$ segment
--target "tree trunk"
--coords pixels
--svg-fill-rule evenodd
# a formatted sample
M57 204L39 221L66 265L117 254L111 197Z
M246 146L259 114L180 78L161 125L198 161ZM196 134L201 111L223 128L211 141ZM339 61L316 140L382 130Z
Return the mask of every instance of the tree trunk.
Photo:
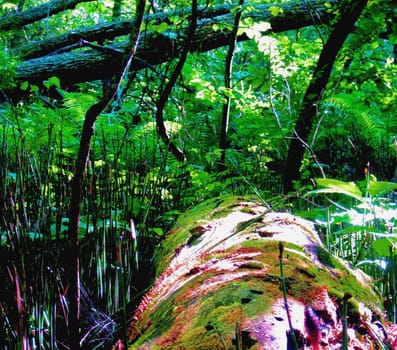
M90 49L85 51L62 52L63 47L66 51L70 45L75 45L82 39L92 42L105 39L109 39L126 34L130 31L133 25L133 21L122 20L103 25L75 30L55 38L34 43L15 50L23 57L37 57L22 62L17 66L16 81L21 82L26 81L38 84L52 76L57 76L66 84L103 79L113 75L115 70L120 69L123 48L112 46L105 48ZM242 14L242 19L251 18L255 21L268 21L272 27L272 32L280 32L312 25L326 24L330 22L332 15L326 11L326 3L338 3L338 1L311 0L303 3L292 1L288 3L276 5L284 10L279 16L273 16L269 10L272 4L260 5L256 6L254 11ZM217 8L203 12L201 16L207 16L199 21L191 47L191 51L202 52L228 45L230 38L234 16L230 12L232 5ZM146 65L141 62L153 65L168 61L178 56L184 45L178 45L179 39L173 40L165 36L154 36L146 35L142 40L136 56L141 60L134 60L132 70L141 69ZM167 14L161 14L147 18L156 18L160 21L167 21ZM221 31L213 29L213 24L218 24L225 28ZM179 38L185 34L183 30L174 34ZM247 40L247 36L239 35L238 40Z
M338 53L346 39L349 33L353 30L354 24L365 7L367 2L363 0L355 0L351 5L346 7L346 11L342 15L323 48L311 80L304 96L289 147L285 172L284 177L284 194L293 190L295 181L299 180L301 166L309 136L312 130L320 101L329 79L334 62Z
M198 12L196 0L192 0L192 7L191 22L189 28L187 37L185 42L185 46L182 51L181 55L177 64L169 79L165 84L164 88L160 89L161 91L158 102L156 104L156 113L155 117L156 121L156 128L159 135L169 150L179 162L185 161L185 155L172 141L168 135L164 122L164 118L163 116L165 107L171 93L181 73L189 53L191 44L197 25L197 16Z
M240 9L236 13L234 21L227 54L225 63L224 84L225 89L231 92L232 88L232 77L233 63L235 48L237 41L237 35L239 27L242 12L242 8L244 4L244 0L240 0L239 5ZM231 99L231 95L227 94L225 97L225 101L223 105L222 112L221 124L220 128L219 147L221 151L221 155L218 167L218 171L222 172L226 170L226 151L228 147L228 142L227 137L229 126L230 115Z
M89 154L91 137L94 133L94 128L95 122L98 116L106 106L108 102L106 99L90 107L85 116L77 161L75 170L71 186L72 188L71 203L69 217L69 262L66 268L67 275L69 282L68 296L69 300L69 312L68 317L69 329L69 345L71 350L76 350L80 349L80 342L81 338L80 329L80 247L79 240L80 218L80 207L82 196L83 182L87 166Z
M141 32L141 27L146 4L145 0L140 0L137 2L136 17L136 21L130 36L129 43L121 60L123 62L122 67L119 71L114 71L115 75L110 88L97 103L93 104L88 110L85 115L84 120L74 175L72 181L72 191L69 218L69 229L68 233L69 241L69 255L70 259L66 269L69 280L69 289L68 293L69 301L69 312L68 316L69 334L69 348L72 350L79 350L81 337L80 330L80 267L79 263L80 259L79 231L80 225L80 207L82 198L83 186L83 182L86 172L89 157L91 140L94 133L96 120L103 111L112 100L128 75L128 71L132 60L135 56Z

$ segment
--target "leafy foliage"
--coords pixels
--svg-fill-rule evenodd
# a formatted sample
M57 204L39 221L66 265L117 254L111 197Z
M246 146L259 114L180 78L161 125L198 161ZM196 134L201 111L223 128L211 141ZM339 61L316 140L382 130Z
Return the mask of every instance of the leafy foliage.
M391 304L387 310L392 321L396 322L393 306L397 296L396 292L392 286L396 277L394 266L396 259L396 236L394 232L396 205L393 192L397 189L397 184L377 180L372 174L368 174L366 178L358 183L341 181L334 179L316 179L320 188L307 193L308 196L324 195L326 199L325 203L326 207L320 206L312 212L318 225L323 228L329 250L349 261L353 265L361 268L377 279L380 290L384 291L386 298L392 300Z

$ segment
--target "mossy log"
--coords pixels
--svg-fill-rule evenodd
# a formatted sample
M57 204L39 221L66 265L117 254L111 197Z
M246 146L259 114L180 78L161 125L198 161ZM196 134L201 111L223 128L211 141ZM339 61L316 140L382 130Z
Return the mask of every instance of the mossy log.
M285 306L287 301L290 315L290 321L300 349L340 349L344 333L348 336L349 349L381 349L382 344L390 343L386 325L382 317L382 298L372 285L369 277L328 253L310 222L286 213L271 212L266 206L256 200L239 197L226 197L208 201L181 216L177 224L156 254L155 261L158 273L152 289L146 294L134 315L129 331L130 349L278 349L285 350L290 348L291 330ZM285 282L287 295L284 299L281 287L281 276ZM342 317L342 305L347 307L347 318ZM284 249L281 257L279 248L280 241ZM280 273L280 260L283 266L283 277ZM343 332L343 325L346 320L347 331Z

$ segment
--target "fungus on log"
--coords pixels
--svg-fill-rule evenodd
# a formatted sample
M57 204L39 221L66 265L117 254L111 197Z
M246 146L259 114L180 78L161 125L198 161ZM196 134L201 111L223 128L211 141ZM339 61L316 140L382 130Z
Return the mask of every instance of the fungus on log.
M133 318L129 331L130 349L268 349L288 349L292 330L299 348L312 349L340 349L345 334L348 338L348 348L373 349L392 341L387 333L387 325L382 322L382 300L366 275L329 254L323 245L310 222L286 213L275 213L253 198L224 197L208 201L181 216L177 224L156 254L157 277L152 288L144 297ZM286 298L284 298L280 282L283 277L285 284ZM290 320L286 312L285 303L288 303ZM347 310L347 318L343 316L342 308ZM280 272L280 260L283 266L283 273ZM283 247L283 254L279 249L280 243Z

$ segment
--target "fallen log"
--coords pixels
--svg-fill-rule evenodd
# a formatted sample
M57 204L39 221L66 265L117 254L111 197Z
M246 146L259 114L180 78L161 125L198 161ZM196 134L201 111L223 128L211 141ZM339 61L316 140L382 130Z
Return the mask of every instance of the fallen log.
M57 36L29 42L22 46L13 49L13 54L17 55L21 59L28 60L26 59L41 57L78 42L82 39L93 42L97 41L112 40L117 37L130 34L134 24L134 19L122 19L114 21L76 29L69 31ZM291 29L295 29L313 25L328 24L333 17L333 14L326 11L325 0L300 3L290 3L278 4L280 13L276 16L272 15L270 9L275 7L274 4L263 4L255 5L250 11L246 12L243 18L252 18L255 22L263 21L267 21L271 24L273 32L280 32ZM212 25L222 26L226 27L225 31L230 31L233 21L232 9L236 6L231 4L229 5L220 5L213 7L204 7L200 8L198 16L199 24L209 27ZM163 22L172 25L172 18L185 16L191 10L183 9L172 13L162 12L145 16L144 20L147 26L148 23L157 25ZM329 4L337 4L336 0L330 0Z
M11 13L5 16L0 18L0 31L7 31L20 28L24 26L35 22L48 17L55 14L62 12L69 9L74 9L79 3L90 2L95 0L54 0L47 3L28 9L28 10L16 13Z
M58 37L30 43L20 48L14 48L13 52L23 57L35 57L18 63L15 80L21 82L27 81L31 83L38 84L52 76L56 76L66 85L80 82L97 80L112 76L121 66L122 54L123 46L108 45L107 50L100 49L74 50L70 52L65 52L61 49L76 45L82 39L86 41L109 40L129 33L133 25L133 21L123 20L86 28L81 28L62 35ZM293 1L275 5L269 4L252 6L251 11L243 11L242 20L250 18L254 22L269 22L271 27L268 32L280 32L313 25L328 24L335 14L326 10L332 4L339 4L337 0L325 1L310 0L312 1L298 2ZM222 6L202 12L191 47L191 51L202 52L221 47L228 44L234 17L231 12L232 6ZM166 33L166 35L148 35L143 38L138 48L136 56L148 65L154 65L168 61L178 56L184 45L185 34L183 29L176 33ZM170 13L147 17L146 21L165 22L170 21L169 17L174 15ZM238 36L240 41L249 39L246 35L242 34ZM132 67L132 70L141 69L143 65L139 64ZM278 8L278 15L273 14L274 8Z
M255 199L224 197L205 202L182 216L155 256L158 273L152 289L146 294L134 315L129 330L130 349L251 349L284 350L292 348L292 334L299 349L340 349L345 338L349 349L379 349L395 340L388 333L388 328L382 317L382 298L372 285L369 277L328 253L310 222L286 213L274 213Z

